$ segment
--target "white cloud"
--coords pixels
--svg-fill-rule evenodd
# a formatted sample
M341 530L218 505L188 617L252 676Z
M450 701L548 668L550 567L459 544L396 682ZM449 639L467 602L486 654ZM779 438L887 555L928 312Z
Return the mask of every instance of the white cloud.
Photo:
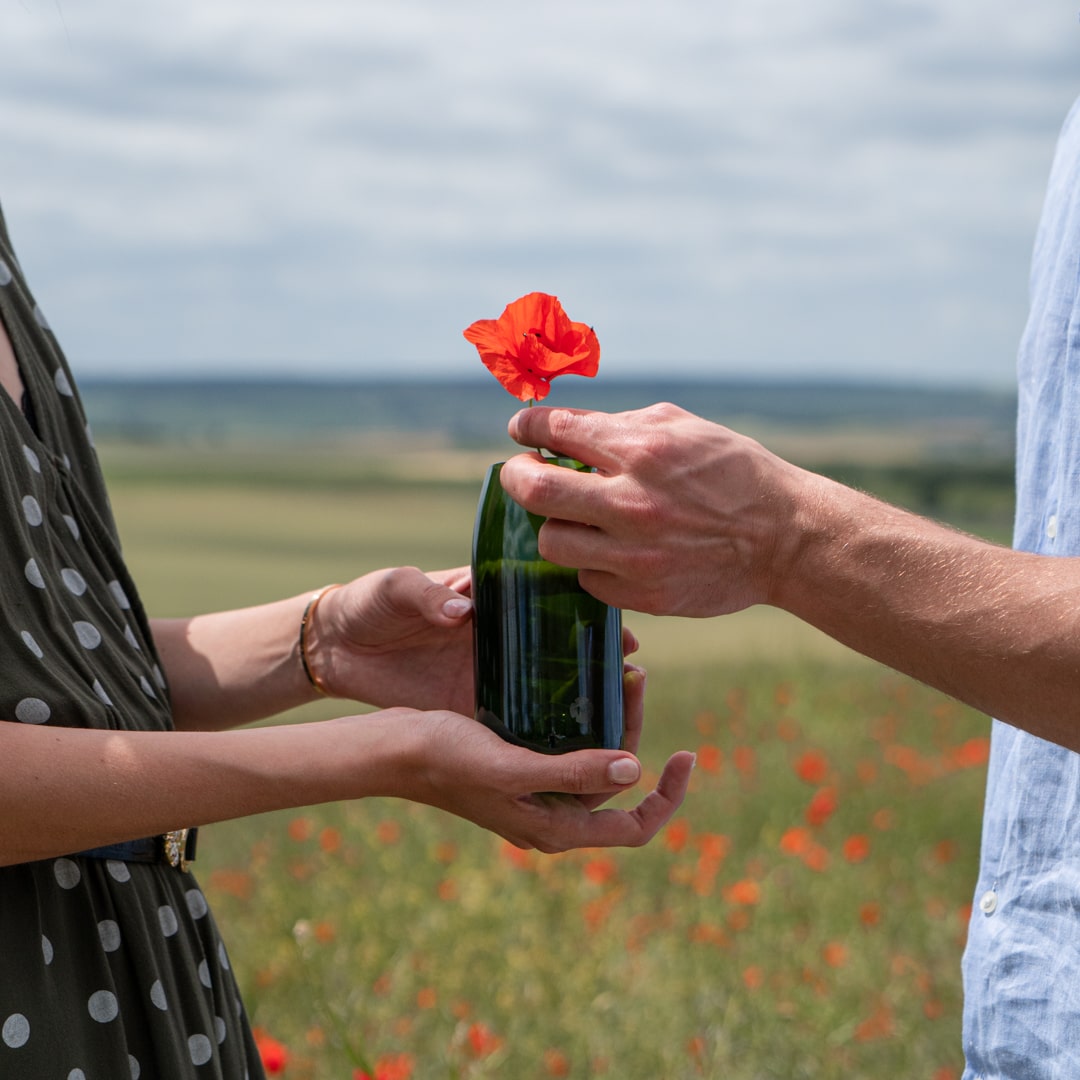
M730 374L790 371L1008 380L1024 313L1026 264L1056 130L1079 85L1075 13L1047 4L1020 11L1007 0L915 2L732 0L717 6L694 0L554 0L539 8L489 0L276 3L239 0L139 3L129 0L0 0L0 191L23 262L79 370L272 365L364 373L438 364L473 373L459 329L531 288L560 293L572 315L599 326L607 370L721 370Z

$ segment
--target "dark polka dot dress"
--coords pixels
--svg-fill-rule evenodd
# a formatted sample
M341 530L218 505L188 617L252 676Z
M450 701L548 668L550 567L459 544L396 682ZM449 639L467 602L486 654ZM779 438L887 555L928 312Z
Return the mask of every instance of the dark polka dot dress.
M194 875L165 864L72 856L0 868L0 1077L22 1080L254 1080L263 1074L224 946ZM28 400L21 406L0 390L0 722L121 730L171 730L168 690L137 592L127 574L92 440L69 369L43 315L25 285L0 215L0 316L17 357Z

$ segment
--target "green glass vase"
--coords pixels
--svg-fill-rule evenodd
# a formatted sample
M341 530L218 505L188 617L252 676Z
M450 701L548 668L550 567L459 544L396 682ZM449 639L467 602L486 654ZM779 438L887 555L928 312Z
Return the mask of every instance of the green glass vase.
M597 600L579 586L576 570L549 563L538 554L537 536L544 519L528 513L505 493L500 483L501 462L489 467L480 498L474 532L472 559L476 700L476 717L508 741L550 754L589 748L620 749L623 739L622 644L621 611ZM584 468L569 459L556 459L561 466Z

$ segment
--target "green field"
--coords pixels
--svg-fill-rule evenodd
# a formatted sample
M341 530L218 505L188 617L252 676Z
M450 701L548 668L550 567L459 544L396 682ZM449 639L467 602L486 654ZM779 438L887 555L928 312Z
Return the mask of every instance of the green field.
M461 821L393 800L374 800L213 826L201 838L198 874L216 909L255 1024L283 1047L285 1078L349 1079L367 1070L385 1080L468 1077L757 1078L957 1078L961 1064L959 963L976 864L988 720L837 646L776 611L757 610L707 622L626 617L643 643L638 659L649 669L648 730L640 756L651 771L679 747L699 752L692 791L676 821L646 849L546 857L517 851ZM258 602L401 562L432 568L466 562L485 453L406 453L375 463L359 450L106 447L103 452L128 560L150 611L167 616ZM325 716L336 706L322 702L302 715Z

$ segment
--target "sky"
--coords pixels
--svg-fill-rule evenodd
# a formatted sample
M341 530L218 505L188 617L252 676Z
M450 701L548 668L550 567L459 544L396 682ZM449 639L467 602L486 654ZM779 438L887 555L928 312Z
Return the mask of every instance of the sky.
M602 346L600 377L839 378L1009 386L1026 313L1027 267L1057 133L1080 88L1080 24L1077 0L814 0L808 4L764 0L375 0L0 0L0 198L24 271L78 375L472 376L483 371L461 329L532 290L558 294L571 318L595 326Z

